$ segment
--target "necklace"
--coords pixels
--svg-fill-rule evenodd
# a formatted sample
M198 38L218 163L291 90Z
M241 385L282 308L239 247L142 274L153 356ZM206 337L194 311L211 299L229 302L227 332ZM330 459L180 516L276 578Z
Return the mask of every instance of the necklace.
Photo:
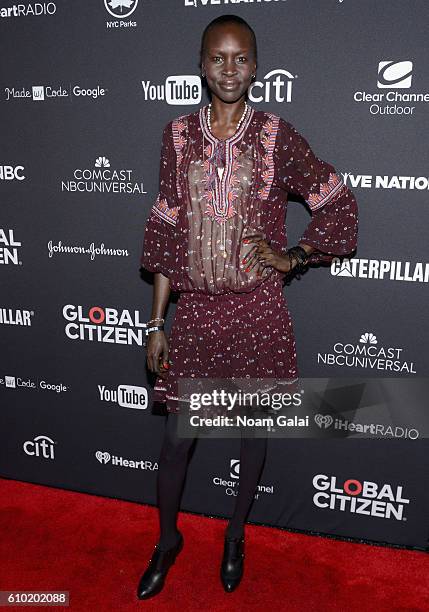
M233 135L238 132L239 129L246 115L247 111L247 103L245 100L245 104L244 109L242 115L237 124L236 130L235 131ZM212 133L211 124L211 108L212 104L211 102L208 106L207 115L207 121L208 127L211 133ZM224 168L218 167L217 168L217 172L220 179L222 179Z

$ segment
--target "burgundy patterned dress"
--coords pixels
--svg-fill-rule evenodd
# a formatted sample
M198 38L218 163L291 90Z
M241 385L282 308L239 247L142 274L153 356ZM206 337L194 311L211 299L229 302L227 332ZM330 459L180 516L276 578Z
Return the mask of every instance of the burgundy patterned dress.
M227 378L272 379L291 383L298 378L295 338L282 283L285 274L266 267L261 276L257 276L257 266L247 273L241 261L254 245L242 243L242 237L260 232L269 240L271 248L285 252L287 241L285 223L288 193L292 192L303 197L311 210L311 219L300 241L318 249L310 257L310 263L329 261L335 256L349 254L355 250L357 242L357 205L354 196L332 165L317 158L304 138L285 119L249 106L238 132L226 140L219 140L210 132L207 122L207 106L169 122L163 132L158 195L146 224L141 264L146 269L169 277L171 290L181 292L169 338L170 367L166 379L157 378L154 390L154 401L166 402L168 412L178 411L179 404L178 379L183 378Z

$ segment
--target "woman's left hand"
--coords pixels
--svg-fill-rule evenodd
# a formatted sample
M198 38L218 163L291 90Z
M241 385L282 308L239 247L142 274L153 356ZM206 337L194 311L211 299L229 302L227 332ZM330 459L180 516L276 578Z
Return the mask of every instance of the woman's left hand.
M295 259L291 269L289 257L275 250L270 246L270 242L265 239L262 234L247 235L242 241L246 244L255 244L249 252L243 259L241 263L246 265L246 271L249 272L256 266L264 268L272 267L281 272L289 272L296 264Z

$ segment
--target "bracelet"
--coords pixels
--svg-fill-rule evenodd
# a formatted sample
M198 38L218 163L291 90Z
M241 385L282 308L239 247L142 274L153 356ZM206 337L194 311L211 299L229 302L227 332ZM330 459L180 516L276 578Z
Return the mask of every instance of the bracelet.
M164 329L164 326L162 325L156 325L158 326L146 327L145 334L147 336L151 333L156 331L160 331Z
M147 325L148 325L157 321L161 321L159 322L164 323L165 319L163 318L155 318L148 321L147 320Z
M306 265L307 265L309 260L309 256L303 248L297 245L297 246L291 248L287 250L287 254L289 258L290 266L290 271L292 271L292 260L293 258L297 261L295 268L297 268L298 274L304 270Z

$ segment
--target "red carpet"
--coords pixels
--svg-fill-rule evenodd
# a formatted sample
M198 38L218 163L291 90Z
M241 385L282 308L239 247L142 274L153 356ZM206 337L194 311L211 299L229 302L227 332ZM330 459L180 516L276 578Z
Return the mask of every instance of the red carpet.
M157 511L152 507L15 481L0 479L0 590L69 590L72 612L124 612L130 610L183 610L236 611L281 609L290 612L340 611L411 612L429 611L429 557L426 553L344 542L322 537L301 535L264 527L246 526L247 554L244 579L238 590L231 594L224 593L218 577L225 521L182 513L178 522L185 539L185 547L171 570L164 591L152 600L140 601L135 597L136 586L150 556L157 537ZM68 608L51 607L56 610Z

